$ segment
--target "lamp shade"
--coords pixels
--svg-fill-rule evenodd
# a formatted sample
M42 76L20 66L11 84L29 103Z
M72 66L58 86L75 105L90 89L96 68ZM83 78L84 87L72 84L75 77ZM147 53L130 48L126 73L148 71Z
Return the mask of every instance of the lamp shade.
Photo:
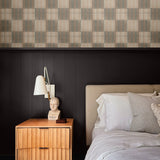
M47 89L45 83L44 77L42 75L38 75L36 78L34 91L34 95L43 95L47 94Z

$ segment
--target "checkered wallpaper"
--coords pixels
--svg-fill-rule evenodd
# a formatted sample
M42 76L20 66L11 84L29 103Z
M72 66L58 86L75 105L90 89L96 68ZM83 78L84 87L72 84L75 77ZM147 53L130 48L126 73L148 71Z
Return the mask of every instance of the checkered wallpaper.
M160 0L0 0L0 47L160 47Z

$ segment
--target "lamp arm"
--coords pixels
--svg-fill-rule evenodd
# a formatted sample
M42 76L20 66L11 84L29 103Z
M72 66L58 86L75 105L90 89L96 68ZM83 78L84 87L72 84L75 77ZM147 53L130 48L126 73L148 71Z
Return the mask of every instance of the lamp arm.
M51 97L50 99L50 93L48 92L47 91L48 95L48 99L50 102Z
M50 85L50 83L48 73L47 67L45 65L44 70L44 78L46 78L48 83L46 83Z

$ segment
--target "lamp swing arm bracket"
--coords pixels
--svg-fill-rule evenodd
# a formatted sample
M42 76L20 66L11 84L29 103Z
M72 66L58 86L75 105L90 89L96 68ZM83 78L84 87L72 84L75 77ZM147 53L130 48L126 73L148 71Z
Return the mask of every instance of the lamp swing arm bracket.
M47 67L45 65L44 69L44 73L45 83L49 85L50 85L50 80L49 79ZM47 81L46 82L46 80L47 80Z
M44 66L44 75L45 83L46 85L50 85L50 82L47 68L48 67ZM48 99L50 102L51 97L50 99L50 94L47 90L48 95ZM46 82L46 80L47 80L47 81Z

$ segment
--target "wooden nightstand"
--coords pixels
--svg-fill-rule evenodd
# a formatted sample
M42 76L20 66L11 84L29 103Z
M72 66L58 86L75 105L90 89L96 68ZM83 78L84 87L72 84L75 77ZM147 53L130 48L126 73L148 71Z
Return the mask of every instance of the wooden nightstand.
M16 126L16 136L15 155L16 155L15 159L18 160L72 160L72 141L73 123L73 119L67 119L67 123L57 123L54 121L50 121L47 119L30 119Z

